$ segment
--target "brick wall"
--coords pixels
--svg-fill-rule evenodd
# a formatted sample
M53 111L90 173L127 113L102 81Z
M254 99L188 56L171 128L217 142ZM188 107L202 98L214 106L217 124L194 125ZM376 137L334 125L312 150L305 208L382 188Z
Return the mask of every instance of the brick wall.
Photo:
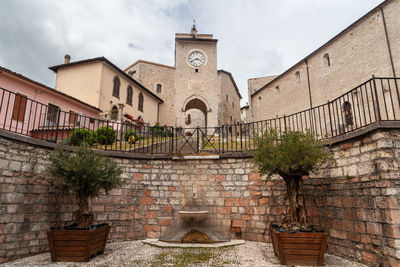
M126 184L123 188L112 191L109 196L101 195L93 201L93 208L96 222L109 222L112 226L110 241L117 241L159 237L162 232L179 220L178 211L185 209L193 198L200 209L208 209L207 219L230 229L232 237L269 242L268 227L271 222L278 222L285 211L285 186L282 179L276 177L269 181L255 173L249 160L241 158L181 160L162 159L144 160L130 158L115 154L114 159L123 166ZM331 146L336 161L317 174L306 180L308 214L310 222L321 227L329 233L328 252L374 266L381 263L385 266L400 264L400 226L400 197L398 163L400 152L400 132L396 130L381 131ZM0 211L0 262L43 252L48 250L46 231L52 226L71 224L73 213L77 208L72 197L60 195L51 185L43 170L48 163L46 158L51 149L0 137L0 188L1 192Z

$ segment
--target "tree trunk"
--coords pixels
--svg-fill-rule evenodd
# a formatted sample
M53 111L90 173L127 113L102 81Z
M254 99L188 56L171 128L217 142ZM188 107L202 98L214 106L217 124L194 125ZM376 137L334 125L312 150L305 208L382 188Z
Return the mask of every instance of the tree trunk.
M79 209L76 213L76 219L75 217L76 223L77 223L79 228L87 228L91 226L93 222L93 214L90 213L90 209L89 198L85 196L77 194L77 200L79 208Z
M304 195L303 182L302 177L293 176L291 177L286 177L285 182L286 182L287 192L289 202L289 206L288 221L289 226L299 226L300 228L304 228L307 226L305 206Z

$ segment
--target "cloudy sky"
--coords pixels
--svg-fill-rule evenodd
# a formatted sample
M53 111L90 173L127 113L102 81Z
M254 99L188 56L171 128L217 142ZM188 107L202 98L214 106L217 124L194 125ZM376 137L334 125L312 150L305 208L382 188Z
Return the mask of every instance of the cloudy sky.
M193 19L196 20L199 33L212 33L218 41L218 68L230 71L234 76L243 97L242 104L247 101L247 78L279 74L302 59L360 17L383 1L381 0L188 0L54 0L2 0L0 11L0 65L54 87L55 83L55 74L47 67L63 63L64 54L70 54L73 61L94 57L105 56L121 68L125 68L139 58L174 66L174 33L179 32L189 32Z

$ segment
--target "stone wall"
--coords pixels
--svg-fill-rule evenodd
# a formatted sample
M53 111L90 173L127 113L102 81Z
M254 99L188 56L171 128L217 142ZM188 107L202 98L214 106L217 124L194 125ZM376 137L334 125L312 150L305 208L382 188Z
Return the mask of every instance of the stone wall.
M334 158L334 163L311 179L307 181L305 189L308 195L307 202L309 219L312 224L318 225L329 232L327 252L355 260L373 266L400 266L400 175L399 171L400 149L400 131L396 130L378 131L368 135L340 143L331 147Z
M232 238L269 242L268 226L272 223L279 222L286 209L285 202L285 186L282 179L275 177L268 181L254 172L248 158L234 158L175 160L167 157L163 159L134 159L135 155L120 154L110 154L124 169L123 177L128 181L123 188L112 191L109 196L101 195L93 201L93 208L96 222L109 222L112 226L110 241L119 241L159 237L170 226L176 224L179 219L179 211L187 208L189 202L193 200L199 208L208 210L207 219L230 229ZM400 186L399 170L400 146L400 130L381 130L333 145L334 161L319 173L305 180L309 222L324 229L329 233L328 252L374 266L394 266L400 264ZM0 132L0 182L1 199L0 204L0 262L48 251L46 231L51 227L71 224L73 212L77 209L72 197L60 195L54 188L43 171L47 163L47 157L51 149L22 142L7 138Z

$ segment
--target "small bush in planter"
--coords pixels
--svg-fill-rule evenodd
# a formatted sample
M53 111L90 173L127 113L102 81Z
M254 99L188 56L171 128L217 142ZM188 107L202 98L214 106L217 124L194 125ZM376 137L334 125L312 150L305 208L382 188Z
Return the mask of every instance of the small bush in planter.
M288 213L283 221L285 226L299 229L307 227L303 185L303 176L308 176L311 172L319 170L317 169L330 158L330 154L321 141L316 140L313 134L309 132L290 131L290 130L280 133L274 130L269 130L260 138L256 140L256 149L253 155L253 160L261 175L266 175L270 177L275 174L281 175L286 184L289 206Z
M76 146L79 145L84 142L90 145L92 145L96 140L94 135L94 131L89 129L75 129L69 137L68 140L68 144Z
M48 173L52 175L54 185L64 193L75 195L79 209L76 214L76 223L79 228L85 228L90 227L93 221L93 216L91 213L90 200L98 195L103 190L107 193L112 189L120 187L123 183L121 176L122 172L121 168L107 157L96 154L86 143L82 143L75 151L70 151L59 147L49 157L51 164L47 169Z
M104 126L99 128L95 131L95 134L97 142L103 145L106 144L111 145L116 139L116 131L111 127Z
M307 222L304 197L303 180L303 176L308 176L310 172L315 171L325 162L330 158L330 154L320 141L315 140L314 136L310 133L305 133L297 131L286 131L281 134L274 130L269 130L261 137L256 140L257 149L254 151L253 160L260 173L269 177L274 174L280 175L284 180L286 184L288 203L288 213L282 221L281 227L271 226L270 231L274 250L283 265L322 265L323 263L326 246L327 234L322 231L315 231L313 228L307 227Z

